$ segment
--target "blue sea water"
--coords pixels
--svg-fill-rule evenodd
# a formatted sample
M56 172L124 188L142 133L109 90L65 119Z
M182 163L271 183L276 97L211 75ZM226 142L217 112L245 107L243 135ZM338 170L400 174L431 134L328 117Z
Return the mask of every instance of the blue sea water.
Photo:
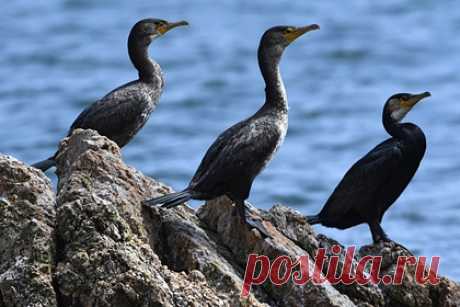
M381 124L381 109L386 99L393 93L431 91L433 97L416 106L407 118L424 129L428 143L427 153L413 181L384 218L383 225L390 237L423 256L441 255L441 273L459 280L460 276L460 135L459 74L460 60L460 8L456 1L395 1L373 2L361 0L339 1L205 1L113 1L66 0L31 1L19 0L2 4L0 23L2 42L0 46L0 151L30 163L50 156L74 119L85 106L114 88L138 77L127 57L126 40L130 27L142 17L156 17L171 20L187 19L192 26L172 31L152 44L150 52L164 70L166 86L159 106L144 129L123 152L125 162L179 190L184 187L193 174L205 151L219 133L232 124L254 113L264 101L264 86L256 63L256 52L259 39L265 28L279 24L303 25L318 22L322 29L302 37L288 48L282 60L281 67L290 103L289 131L284 144L271 164L256 180L250 199L257 207L268 208L275 203L284 203L308 215L319 211L341 177L354 162L387 136ZM365 244L372 240L366 225L343 231L314 226L318 230L346 244Z

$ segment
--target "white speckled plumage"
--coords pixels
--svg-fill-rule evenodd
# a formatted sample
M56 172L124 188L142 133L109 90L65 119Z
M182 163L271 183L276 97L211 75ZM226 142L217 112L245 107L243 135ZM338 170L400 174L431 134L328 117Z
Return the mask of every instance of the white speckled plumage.
M259 65L266 84L266 97L264 105L252 116L245 120L240 122L223 132L209 148L190 183L188 188L193 198L202 199L211 199L225 194L237 202L243 201L248 198L253 181L257 176L271 160L283 141L287 132L288 124L288 102L285 87L279 69L279 61L287 44L279 40L277 36L267 30L262 38L258 53Z
M288 102L286 92L279 69L279 62L285 48L297 37L310 30L318 29L317 24L300 28L285 26L273 27L265 32L261 39L258 51L258 60L260 69L266 85L265 92L265 103L254 115L232 126L219 135L207 151L190 183L183 191L166 195L148 200L143 203L148 206L154 206L160 204L168 209L181 204L191 199L210 200L225 195L235 202L237 213L240 217L242 222L252 228L258 229L263 236L270 237L269 233L261 221L253 219L248 213L246 200L249 196L253 181L271 160L286 136L288 125Z

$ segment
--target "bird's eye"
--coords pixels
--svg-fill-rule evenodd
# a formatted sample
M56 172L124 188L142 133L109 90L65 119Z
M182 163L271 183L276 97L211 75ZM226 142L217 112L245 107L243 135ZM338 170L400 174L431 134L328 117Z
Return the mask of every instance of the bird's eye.
M288 27L290 28L285 29L284 32L286 34L292 33L294 30L292 27Z
M403 96L401 99L402 101L406 101L410 99L411 98L407 95Z

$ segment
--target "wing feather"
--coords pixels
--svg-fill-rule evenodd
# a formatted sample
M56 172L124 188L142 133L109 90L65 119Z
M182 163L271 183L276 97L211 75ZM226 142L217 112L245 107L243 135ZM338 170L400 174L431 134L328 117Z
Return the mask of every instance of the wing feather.
M238 185L249 190L253 179L262 169L270 159L281 139L281 133L276 129L267 129L265 121L250 121L239 123L222 133L210 147L202 161L190 184L193 189L200 192L218 194L228 192L228 187Z
M126 86L116 89L101 99L95 102L82 111L73 123L69 131L69 135L77 128L96 130L100 134L105 136L119 143L124 143L123 141L136 133L145 123L154 106L148 92L134 83L128 83Z
M399 142L391 137L377 146L351 167L344 176L330 197L321 211L320 216L328 220L335 220L335 218L342 218L352 212L360 212L366 206L372 205L373 198L379 190L386 185L400 165L402 158L402 153Z

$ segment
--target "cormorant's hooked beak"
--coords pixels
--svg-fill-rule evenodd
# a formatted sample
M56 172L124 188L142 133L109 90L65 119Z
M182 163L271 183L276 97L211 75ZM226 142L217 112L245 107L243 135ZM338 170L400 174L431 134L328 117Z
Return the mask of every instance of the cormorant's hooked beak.
M401 105L406 108L411 108L417 103L423 99L431 96L431 93L429 92L423 92L423 93L411 95L409 99L401 102Z
M285 36L288 42L290 43L297 39L299 37L306 33L311 31L320 29L319 25L315 24L311 24L311 25L300 27L295 28L292 32L286 33Z
M182 26L186 26L190 24L186 21L180 21L178 22L173 22L169 23L169 22L163 25L158 28L158 32L162 35L169 31L170 30L177 27Z

